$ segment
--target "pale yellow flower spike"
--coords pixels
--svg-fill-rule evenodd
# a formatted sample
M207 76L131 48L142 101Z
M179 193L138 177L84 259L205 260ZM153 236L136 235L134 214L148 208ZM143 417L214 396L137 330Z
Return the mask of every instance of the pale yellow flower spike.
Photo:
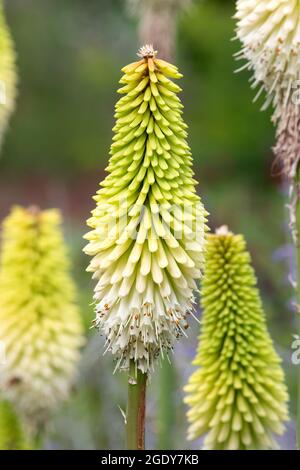
M1 263L0 261L0 341L4 346L4 363L0 369L0 383L3 396L10 400L32 428L41 424L46 420L50 412L63 400L67 398L74 379L79 358L79 349L83 342L83 329L77 306L74 302L75 289L69 274L69 265L66 254L66 249L60 228L61 216L57 210L40 211L34 207L27 209L15 207L3 223Z
M15 103L17 83L16 56L13 43L5 20L3 4L2 0L0 0L0 149L2 144L4 135L8 125L9 119L15 107Z
M116 122L107 176L95 198L96 206L87 224L93 229L86 237L89 242L84 251L93 258L88 268L98 282L95 288L96 319L95 324L107 338L106 346L117 358L116 367L128 368L130 360L134 360L138 368L146 374L153 368L155 358L173 348L176 338L184 334L188 325L187 316L193 309L195 281L201 277L206 213L195 189L196 182L193 178L191 151L186 140L187 134L182 115L182 105L177 95L181 90L170 78L182 78L177 67L157 58L157 53L151 45L147 44L139 50L138 56L142 59L123 68L124 74L120 81L122 87L117 91L124 95L116 105Z

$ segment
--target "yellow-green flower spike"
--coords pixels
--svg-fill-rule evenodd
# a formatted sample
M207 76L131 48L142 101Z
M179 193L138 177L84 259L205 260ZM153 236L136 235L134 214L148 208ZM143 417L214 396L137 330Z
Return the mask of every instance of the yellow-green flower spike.
M0 450L26 450L30 448L25 437L25 435L20 422L10 403L7 401L0 401Z
M16 58L14 47L5 19L4 14L3 2L0 0L0 148L2 144L4 134L7 128L8 122L11 115L14 110L15 104L17 79L16 66L15 64Z
M266 321L256 283L255 276L243 236L230 233L225 226L214 234L208 235L201 301L203 309L203 319L198 352L194 364L199 367L191 376L185 390L187 394L185 401L189 405L188 418L189 423L188 438L195 439L206 434L203 446L207 449L224 450L269 449L277 446L273 434L281 435L284 430L284 421L288 420L287 402L288 398L282 368L266 326Z
M0 342L4 343L5 355L4 365L0 366L0 384L3 395L13 403L15 408L21 413L31 426L39 425L59 403L67 397L74 378L79 358L79 349L83 342L83 329L79 313L74 300L75 289L69 274L69 263L67 258L66 249L60 228L61 220L60 213L56 210L41 211L34 207L27 209L20 207L15 207L3 223L2 242L2 250L0 264Z
M107 338L107 347L117 358L117 367L128 369L130 359L135 360L139 369L145 373L153 368L154 359L173 347L176 338L183 334L187 326L187 314L193 311L193 293L202 265L206 213L195 189L196 182L193 178L191 151L186 140L187 134L182 115L183 106L177 96L181 88L169 78L181 78L180 74L175 66L157 58L152 46L146 45L139 50L140 60L123 68L122 87L117 91L124 95L117 103L116 108L113 143L111 147L108 174L95 197L96 205L88 224L93 230L86 235L89 242L84 251L93 258L88 268L98 282L95 289L96 317L95 324Z

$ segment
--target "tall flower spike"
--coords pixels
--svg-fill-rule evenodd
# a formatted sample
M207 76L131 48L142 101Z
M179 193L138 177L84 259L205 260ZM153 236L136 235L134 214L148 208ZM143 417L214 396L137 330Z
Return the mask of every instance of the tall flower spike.
M15 64L16 60L14 48L13 44L4 16L3 0L0 0L0 146L1 148L4 134L8 124L9 119L14 109L15 105L17 78L16 68Z
M147 43L154 40L154 47L159 49L160 55L167 60L172 60L176 43L176 23L180 12L188 8L193 0L127 0L127 2L129 9L139 20L138 28L139 38L142 43Z
M194 364L199 367L191 376L185 390L187 394L185 401L189 405L188 418L190 425L188 433L189 439L195 439L205 434L204 447L208 449L227 450L265 449L276 447L272 433L281 434L284 429L283 422L287 420L287 394L283 371L267 330L265 319L253 269L250 265L250 257L246 249L244 238L240 235L233 235L224 226L215 233L208 236L202 291L203 322L198 352Z
M57 210L40 211L34 207L27 209L15 207L3 223L2 250L0 268L0 341L5 344L6 362L0 369L0 384L3 395L11 401L33 428L42 424L52 410L59 402L67 397L72 384L79 357L79 349L83 341L83 330L77 307L74 302L75 289L68 272L69 265L66 255L66 250L60 229L61 217Z
M10 403L6 401L0 401L0 450L26 450L30 448L30 447L25 437L25 435L20 422Z
M253 88L261 82L262 86L260 93L264 88L268 95L266 106L273 101L275 109L274 119L280 118L292 96L299 89L300 49L300 5L298 0L237 0L237 10L236 14L237 24L237 36L242 43L243 49L237 58L245 58L248 62L245 67L254 71Z
M116 124L107 176L95 198L96 207L87 223L93 230L86 235L89 242L84 251L93 258L88 269L98 281L95 290L96 316L95 325L104 332L107 339L107 346L118 359L116 367L128 368L130 359L134 360L141 371L146 372L153 368L154 359L165 350L171 349L175 341L187 327L187 314L193 310L193 294L202 264L206 213L195 191L196 182L193 178L191 151L186 141L187 127L182 118L182 105L176 94L181 89L167 77L176 78L181 77L176 67L156 57L156 52L150 44L139 49L140 60L123 68L124 75L120 82L123 86L118 92L125 95L116 105Z

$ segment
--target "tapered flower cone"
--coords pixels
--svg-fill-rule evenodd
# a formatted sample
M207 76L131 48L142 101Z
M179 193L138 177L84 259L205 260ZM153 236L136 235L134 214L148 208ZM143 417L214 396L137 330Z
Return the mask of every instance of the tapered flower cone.
M284 429L283 422L287 420L287 392L282 368L268 332L254 273L250 263L250 257L246 249L244 238L240 235L234 235L223 228L216 233L208 236L202 291L203 320L198 353L194 362L198 368L191 376L185 390L187 394L185 401L189 405L188 418L190 424L188 432L189 439L195 439L205 434L204 447L208 449L226 450L267 449L277 446L272 434L282 434Z
M5 363L0 369L0 382L3 395L10 400L32 427L41 425L52 410L67 397L71 387L79 358L79 349L83 341L83 331L77 307L74 301L75 288L68 272L69 264L66 255L66 250L60 229L61 218L59 212L55 210L40 211L36 208L25 209L20 207L15 207L3 223L2 246L0 269L0 340L5 346Z
M150 45L139 50L140 60L123 68L122 87L118 92L125 95L116 105L116 124L107 176L96 196L96 207L87 223L93 230L85 237L90 241L84 251L93 258L88 268L98 282L95 289L96 316L95 325L106 335L108 348L118 358L117 367L128 368L130 359L134 360L141 371L146 372L153 367L154 359L161 353L172 348L176 338L183 334L187 326L187 316L193 309L193 294L202 264L206 213L195 190L196 182L193 177L191 152L186 140L186 125L182 118L182 105L176 94L181 89L170 78L181 78L176 67L156 58L156 53Z
M6 401L0 401L0 450L26 450L30 448L26 438L20 422L10 403Z
M9 119L14 109L15 105L17 77L15 62L16 62L16 58L13 44L4 16L3 0L0 0L0 148L3 141L3 137L8 124Z
M298 0L238 0L236 16L237 22L237 36L244 46L239 57L247 59L248 63L246 67L253 70L254 74L253 87L261 83L268 95L266 104L273 102L275 109L275 119L279 119L293 95L299 96L300 47L300 22L300 5Z

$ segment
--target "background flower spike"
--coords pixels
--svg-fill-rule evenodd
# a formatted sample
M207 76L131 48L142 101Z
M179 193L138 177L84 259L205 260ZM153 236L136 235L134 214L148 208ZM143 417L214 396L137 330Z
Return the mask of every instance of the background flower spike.
M11 401L24 420L28 428L33 434L43 427L51 411L63 400L67 398L72 385L79 357L79 349L83 342L83 329L77 307L74 301L75 289L68 272L69 268L64 242L60 228L61 220L60 213L56 210L41 211L35 207L28 208L15 207L3 223L1 262L0 263L0 341L5 345L5 363L1 366L0 383L3 396Z
M177 95L181 88L169 78L181 78L177 67L157 58L157 53L151 45L144 45L138 52L140 60L123 68L124 75L119 82L123 85L119 92L125 95L116 104L114 135L107 175L95 198L97 204L87 224L93 229L86 236L89 242L84 251L93 258L88 268L98 282L95 289L96 316L95 324L107 338L106 346L117 358L116 367L128 369L130 360L134 360L138 369L145 373L152 370L156 358L173 348L175 340L182 335L187 327L187 316L193 309L195 282L201 276L206 213L196 191L193 177L191 152L187 142L186 126L182 117L182 105Z
M0 450L26 450L30 449L30 447L19 419L13 409L12 405L8 401L0 400Z
M273 434L282 434L284 430L284 423L288 418L287 402L288 398L282 368L266 326L266 321L256 283L255 275L250 263L250 256L246 249L245 241L242 235L235 235L228 231L227 227L223 227L208 236L205 257L204 277L202 283L201 301L203 309L203 319L198 352L194 363L198 368L191 376L185 389L186 395L185 402L189 405L188 417L189 425L188 438L193 440L205 434L204 448L222 450L271 449L277 446Z
M2 145L4 134L8 125L9 119L15 108L15 103L17 83L16 56L13 43L4 15L3 1L0 0L0 149Z
M293 96L299 97L299 67L300 63L299 42L299 21L300 9L299 2L286 0L262 0L258 2L254 0L237 0L235 17L237 21L236 33L243 46L241 52L237 55L237 59L246 59L247 63L241 68L247 68L253 70L254 74L251 87L261 86L258 96L264 89L267 93L266 108L272 101L275 109L274 120L281 118Z

